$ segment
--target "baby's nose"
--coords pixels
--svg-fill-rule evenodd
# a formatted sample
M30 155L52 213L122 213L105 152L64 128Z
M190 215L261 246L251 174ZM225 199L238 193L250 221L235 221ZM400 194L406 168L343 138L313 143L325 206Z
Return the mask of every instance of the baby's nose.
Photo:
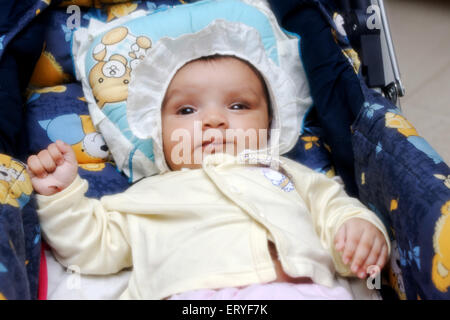
M227 128L228 126L228 120L226 116L220 111L216 109L212 109L214 110L208 110L205 114L202 120L203 122L203 128Z

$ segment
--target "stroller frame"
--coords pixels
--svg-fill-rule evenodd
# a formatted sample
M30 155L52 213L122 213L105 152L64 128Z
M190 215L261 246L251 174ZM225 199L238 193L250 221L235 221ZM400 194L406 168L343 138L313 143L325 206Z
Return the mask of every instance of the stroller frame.
M368 85L368 87L378 89L393 103L400 107L400 102L398 98L404 96L406 91L402 82L397 58L393 42L387 15L384 3L384 0L336 0L336 7L341 11L344 19L344 28L352 45L358 53L362 61L363 69L362 74ZM375 21L373 27L369 23L370 20Z

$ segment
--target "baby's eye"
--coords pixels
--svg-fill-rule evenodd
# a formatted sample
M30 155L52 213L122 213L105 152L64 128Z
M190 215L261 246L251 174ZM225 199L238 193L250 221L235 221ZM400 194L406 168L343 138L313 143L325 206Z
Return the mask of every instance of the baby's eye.
M248 106L244 104L240 103L235 103L230 106L230 109L235 110L239 110L248 109Z
M195 111L194 107L190 106L184 106L180 108L177 112L177 114L184 115L191 114L195 112Z

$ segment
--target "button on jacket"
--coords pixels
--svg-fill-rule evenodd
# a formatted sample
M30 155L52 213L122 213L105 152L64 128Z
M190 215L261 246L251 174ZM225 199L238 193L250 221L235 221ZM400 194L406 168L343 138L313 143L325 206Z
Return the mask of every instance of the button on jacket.
M54 250L55 257L64 265L77 265L83 274L111 274L128 267L133 267L129 285L121 297L131 299L162 299L176 293L203 288L233 287L273 281L276 275L268 247L268 240L274 241L283 270L292 277L310 277L315 283L332 287L336 282L336 272L342 276L352 275L350 271L342 262L339 254L334 249L334 237L342 223L351 218L356 217L370 221L382 232L389 243L387 234L382 222L356 199L348 197L338 183L295 162L282 157L276 162L279 166L277 171L267 166L242 164L239 158L227 155L211 155L205 159L201 169L171 172L143 179L132 186L124 193L106 196L98 200L84 197L89 184L79 177L63 191L51 196L38 195L39 215L45 239Z

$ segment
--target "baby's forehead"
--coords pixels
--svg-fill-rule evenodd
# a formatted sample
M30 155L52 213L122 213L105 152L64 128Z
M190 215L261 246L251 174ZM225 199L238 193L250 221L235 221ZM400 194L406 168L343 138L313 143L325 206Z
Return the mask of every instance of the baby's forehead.
M175 72L168 86L167 91L178 84L185 90L184 84L194 82L195 78L192 77L201 77L213 80L224 78L228 78L232 81L247 81L249 85L253 85L257 84L259 88L263 90L266 95L267 91L267 85L261 73L252 64L245 60L235 56L225 55L211 55L192 60L186 63ZM205 82L207 86L209 83Z
M258 76L261 76L260 72L258 71L256 67L249 62L243 59L230 55L219 55L215 55L205 56L189 61L182 66L178 71L182 70L184 68L189 66L202 64L203 65L209 65L213 67L216 65L232 65L238 68L249 69Z

